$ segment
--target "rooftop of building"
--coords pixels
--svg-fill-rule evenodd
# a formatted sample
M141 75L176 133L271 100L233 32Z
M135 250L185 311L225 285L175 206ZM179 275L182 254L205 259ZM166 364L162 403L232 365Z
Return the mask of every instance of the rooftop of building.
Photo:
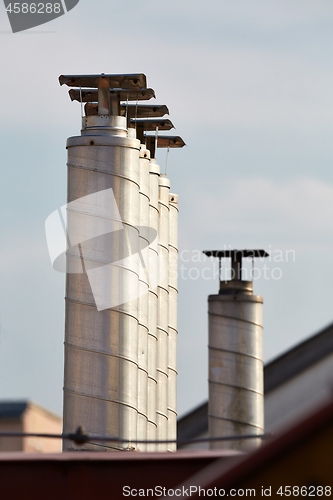
M29 408L37 410L45 414L49 417L61 420L61 417L55 413L32 401L23 399L21 400L6 400L0 401L0 420L21 419L24 414Z
M265 395L284 384L294 377L300 374L333 353L333 322L321 330L280 355L268 363L264 367L264 389ZM187 413L178 420L178 439L185 440L200 436L208 430L208 401L205 401Z

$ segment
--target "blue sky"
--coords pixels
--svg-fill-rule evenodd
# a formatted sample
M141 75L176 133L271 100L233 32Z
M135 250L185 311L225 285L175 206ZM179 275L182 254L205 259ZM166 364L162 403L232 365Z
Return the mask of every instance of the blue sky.
M66 202L66 138L80 132L80 105L70 102L66 89L57 83L59 74L120 73L144 72L156 93L158 103L169 105L171 119L188 146L182 150L169 152L168 171L172 189L180 198L179 228L181 264L185 269L179 284L179 412L183 413L207 398L207 296L217 292L218 280L202 278L202 268L215 266L212 262L197 262L200 250L212 248L264 248L276 255L283 255L283 262L267 262L271 272L276 266L282 271L281 279L257 279L254 285L256 293L264 296L264 356L267 361L315 332L333 320L332 302L333 124L333 3L329 0L238 0L124 1L81 0L67 15L32 30L12 35L4 7L0 4L0 36L1 78L0 107L1 184L0 377L0 398L30 398L60 413L62 401L64 315L64 276L55 272L50 265L44 234L44 222L48 215ZM165 165L165 151L160 150L157 157L163 171ZM286 250L294 251L295 258L286 262Z

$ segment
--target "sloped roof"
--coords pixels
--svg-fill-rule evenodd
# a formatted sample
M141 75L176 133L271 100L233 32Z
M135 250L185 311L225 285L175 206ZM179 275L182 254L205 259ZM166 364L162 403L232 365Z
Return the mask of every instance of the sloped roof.
M29 402L24 400L20 401L6 401L0 402L0 419L2 420L13 419L19 419L27 409Z
M333 399L328 404L316 409L312 414L290 428L281 435L277 436L257 450L247 456L242 460L226 469L216 462L207 467L200 476L200 488L205 489L223 488L227 492L233 489L253 488L258 497L263 488L271 488L271 496L277 499L278 491L282 489L287 497L287 489L304 485L308 493L316 491L316 487L320 487L327 494L328 490L324 490L323 485L332 486L332 466L333 410ZM188 479L189 484L196 485L196 476ZM203 496L197 493L191 497L194 499Z
M320 361L333 352L333 322L331 324L271 361L264 366L264 392L267 394L297 375L309 368L316 363ZM183 416L178 421L178 436L179 440L191 439L203 433L208 431L208 402L207 400Z
M221 450L207 451L194 452L182 451L173 453L167 452L143 452L129 451L112 453L91 451L54 453L47 454L35 453L34 454L9 452L0 454L0 472L1 498L8 499L27 499L42 500L77 499L84 500L113 498L112 500L122 500L126 497L138 499L144 497L148 500L161 496L166 497L169 488L173 488L193 475L205 469L215 461L229 465L237 463L242 458L242 454L229 450ZM129 495L128 491L134 492Z
M317 333L305 340L276 358L267 364L264 369L264 388L265 394L269 392L300 373L332 353L333 351L333 323Z

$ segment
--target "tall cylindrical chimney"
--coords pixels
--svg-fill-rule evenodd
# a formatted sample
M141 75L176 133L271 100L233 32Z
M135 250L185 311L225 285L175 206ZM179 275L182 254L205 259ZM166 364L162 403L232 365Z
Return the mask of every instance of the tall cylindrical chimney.
M88 443L82 447L65 441L63 449L114 450L136 447L138 411L138 308L140 265L139 253L140 199L139 189L140 181L140 143L137 139L128 137L126 118L119 115L119 94L110 95L110 87L118 88L125 83L129 89L145 86L145 77L122 75L60 77L60 82L70 86L97 87L97 111L84 117L81 137L70 137L67 142L68 156L67 255L65 351L64 400L64 433L72 433L81 425L89 435L117 436L124 443Z
M263 362L262 357L262 297L253 295L252 281L243 281L241 275L242 257L264 257L268 255L263 251L258 250L245 250L241 251L231 250L229 251L205 251L206 256L212 256L220 258L231 257L232 261L232 280L225 282L221 280L219 295L210 295L208 301L209 329L209 402L208 413L210 438L249 435L261 435L264 430ZM230 441L210 441L210 449L231 448L244 451L253 449L261 444L261 440L256 438Z
M178 195L170 193L169 198L169 271L168 275L169 283L169 303L168 346L168 440L173 441L177 438L177 345L178 328L177 323L177 307L178 285ZM177 448L175 443L168 443L168 451L175 451Z
M136 439L137 414L138 344L138 313L137 300L138 292L134 292L132 300L125 300L119 294L128 287L138 291L138 261L134 255L126 258L125 242L120 235L118 249L97 237L89 239L83 244L82 259L86 264L82 274L67 273L66 297L64 412L64 432L74 432L78 425L82 425L88 434L118 436L129 442ZM76 206L73 214L68 212L68 229L70 234L76 222L71 216L80 217L86 221L81 225L83 233L88 220L88 234L96 219L95 211L97 193L111 189L118 207L125 237L133 240L138 237L137 228L139 224L138 211L126 205L122 200L131 199L134 208L139 206L139 141L127 137L124 118L118 116L114 123L123 125L124 135L113 135L111 125L106 135L101 135L101 130L91 129L80 137L73 137L67 140L68 158L68 211L73 201L93 194L90 205L83 207L80 215ZM124 261L117 267L109 268L107 264L114 261ZM89 444L84 449L100 449L101 445ZM102 206L102 217L107 221L108 216ZM101 300L100 311L96 306L96 298ZM120 448L108 443L104 448ZM80 259L79 248L76 257ZM109 288L116 285L117 289Z
M137 434L141 441L147 440L148 410L148 332L149 302L148 298L149 282L149 246L150 242L149 233L149 204L150 198L149 193L150 189L149 180L149 158L150 154L143 144L141 144L139 169L140 173L140 182L139 231L139 256L142 261L139 270L139 286L138 309L138 421ZM137 448L142 451L146 451L146 444L140 443Z
M169 308L169 211L169 195L170 183L165 174L159 177L159 251L161 267L160 278L158 288L158 304L157 327L157 428L157 432L158 440L166 441L168 438L168 340ZM167 449L167 444L159 444L158 451L163 451Z
M156 412L157 406L157 322L158 294L157 283L150 283L148 296L149 306L148 355L148 422L147 435L148 441L156 441L157 437L157 416ZM149 173L150 187L149 224L150 228L158 233L159 219L159 208L158 204L159 192L159 182L160 168L157 164L155 159L151 158L150 163L150 175ZM159 273L159 254L158 239L149 246L149 271L150 275L158 277ZM156 451L157 447L156 444L149 444L146 451Z

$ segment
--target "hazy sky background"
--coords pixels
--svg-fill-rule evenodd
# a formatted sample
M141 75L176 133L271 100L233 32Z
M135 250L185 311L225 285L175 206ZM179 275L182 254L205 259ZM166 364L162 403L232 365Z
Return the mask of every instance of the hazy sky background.
M202 249L237 248L263 248L272 253L272 259L267 261L266 277L255 280L254 291L264 297L264 357L266 362L333 321L332 299L333 129L333 4L331 0L171 0L164 2L157 0L82 0L69 14L29 31L12 34L3 3L0 4L0 54L1 60L0 125L1 168L0 378L0 399L30 398L60 414L62 405L64 317L64 275L52 270L45 240L44 223L49 214L66 202L66 137L80 134L80 104L70 102L66 88L58 85L59 74L120 73L144 72L149 86L155 89L158 103L168 105L171 119L187 144L186 148L169 152L168 171L172 191L180 195L179 229L181 277L179 285L179 414L184 413L207 398L207 296L218 292L213 261L197 262ZM165 168L165 150L159 150L157 156L161 169ZM263 273L263 261L255 265Z

